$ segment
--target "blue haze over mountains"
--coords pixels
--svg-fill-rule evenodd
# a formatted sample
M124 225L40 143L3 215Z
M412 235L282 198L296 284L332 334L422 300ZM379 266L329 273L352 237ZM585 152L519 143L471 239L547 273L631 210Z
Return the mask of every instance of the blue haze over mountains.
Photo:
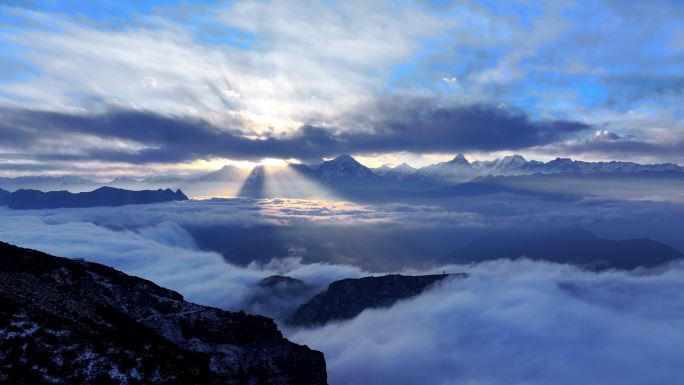
M628 162L585 162L559 158L548 162L528 161L518 154L490 161L469 161L461 153L451 160L417 169L405 164L370 169L346 154L319 164L309 165L295 163L277 167L258 165L250 172L229 165L211 173L187 177L155 177L142 180L122 178L112 181L111 185L131 188L172 187L184 190L149 192L146 198L121 198L135 193L108 187L89 193L52 192L45 195L68 203L46 203L42 193L34 190L0 191L0 202L11 208L30 208L87 207L185 200L187 190L206 197L217 191L233 191L233 195L253 199L295 198L334 199L374 205L416 205L432 211L466 213L474 218L461 224L437 223L433 226L394 226L378 227L372 224L318 226L305 220L287 227L258 222L250 227L198 222L182 225L200 248L221 253L228 262L245 265L254 261L267 262L276 255L296 255L308 263L350 261L369 270L424 266L431 263L469 263L495 259L522 257L572 264L598 270L610 268L634 269L640 266L654 266L683 257L684 243L673 225L679 225L682 217L670 212L671 222L640 215L644 223L596 218L602 210L629 211L628 207L642 206L667 212L667 206L680 200L684 179L684 168L673 164L644 165ZM69 188L72 182L75 190L97 186L96 182L74 177L31 177L0 180L6 188L23 187L27 184ZM283 169L290 174L285 175L289 189L271 190L267 187ZM104 221L99 224L119 228L126 225ZM323 186L320 191L306 191L309 186ZM111 199L114 193L120 195L115 204ZM345 239L363 239L346 243Z
M347 154L322 163L310 165L294 163L288 164L291 168L308 177L340 188L362 190L400 187L415 190L424 190L437 186L452 185L470 181L479 177L561 174L568 177L581 175L606 174L617 176L631 175L636 176L671 177L675 179L684 175L684 167L673 163L647 164L620 161L600 162L579 161L566 158L559 158L546 162L527 160L520 155L506 156L500 159L470 162L462 154L458 154L451 160L416 169L405 163L392 167L385 165L374 169L366 167ZM74 192L84 191L105 185L123 188L180 188L187 192L196 192L199 196L217 186L241 187L250 171L231 165L227 165L216 171L194 176L155 176L141 179L137 178L121 177L104 183L77 176L48 176L0 177L0 188L10 191L21 189L36 189L44 191L67 190ZM264 166L256 166L252 171L251 179L258 182L259 174Z
M603 323L605 309L619 309L610 317L622 325L631 325L635 315L622 309L662 314L664 322L677 319L678 310L667 300L661 305L656 299L669 292L675 301L684 290L675 283L681 273L684 219L681 197L684 175L680 166L668 164L646 165L623 162L590 163L560 159L548 162L528 161L517 155L490 162L469 162L462 154L449 161L415 170L407 165L369 169L347 154L315 165L292 164L279 167L261 165L248 172L230 165L211 173L186 177L158 177L141 180L121 178L110 184L132 190L108 187L81 178L42 177L2 179L6 190L0 190L0 230L7 241L58 255L96 261L151 280L184 294L190 301L234 311L241 310L274 318L290 340L324 351L332 383L355 383L351 371L364 370L372 377L403 370L389 362L379 364L341 359L349 348L355 356L369 354L365 349L350 348L347 341L375 338L379 322L397 334L407 333L406 324L425 342L455 344L445 349L456 352L482 324L499 331L520 349L529 349L531 354L547 354L547 348L528 346L528 336L511 334L494 320L474 320L469 333L445 340L454 331L443 326L450 316L434 309L452 309L461 321L511 307L505 293L533 293L534 315L559 325L569 318L582 333L614 327ZM678 335L663 331L663 336L647 341L632 341L632 328L617 336L601 332L601 342L650 352L650 362ZM476 367L498 355L487 342L484 348L468 348ZM407 275L459 276L426 286L418 284L423 278L395 278L397 272ZM558 345L558 329L535 330L537 338ZM315 322L293 324L285 321L303 308ZM569 304L562 319L554 319L555 309L540 305L547 302ZM18 187L40 186L85 192L14 190ZM217 191L227 191L231 198L187 199L186 190L191 197L208 197ZM432 364L409 355L398 362L419 362L422 368ZM443 350L433 351L418 343L420 354L438 356ZM448 378L450 370L435 370L434 377ZM466 305L469 297L478 298L478 307ZM659 359L667 369L673 367L666 356ZM44 205L56 196L61 205ZM395 354L408 354L404 348L393 347ZM542 371L540 375L553 378L552 371ZM583 368L575 359L567 365ZM605 357L593 357L598 362L607 362ZM416 380L407 374L407 385ZM31 200L16 200L28 194Z

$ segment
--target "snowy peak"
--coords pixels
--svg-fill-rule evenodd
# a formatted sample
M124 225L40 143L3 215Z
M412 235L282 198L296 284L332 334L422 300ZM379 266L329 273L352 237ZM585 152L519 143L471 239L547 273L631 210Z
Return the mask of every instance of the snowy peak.
M329 170L350 171L354 171L362 169L370 170L357 161L349 155L345 154L337 157L331 160L321 163L318 168L321 169Z
M457 154L453 159L446 163L455 164L453 165L467 166L467 167L471 166L470 162L467 160L463 154Z
M237 195L241 197L260 198L264 197L265 191L265 181L266 177L264 167L265 166L259 165L254 167L244 182Z
M409 175L414 173L418 170L411 166L406 163L402 163L393 167L386 164L372 170L377 174L380 175L392 174L403 175Z
M506 156L498 161L498 165L500 166L513 167L519 167L527 163L526 159L523 156L515 154L517 155Z
M409 178L415 174L417 170L406 163L402 163L398 165L393 167L386 164L380 167L373 170L376 174L384 178L388 181L395 182L400 182Z
M195 179L199 182L213 182L230 181L241 178L244 174L244 171L235 166L231 165L224 165L222 168L216 171L210 172Z
M490 172L503 174L514 173L519 170L523 167L528 163L526 159L520 155L512 155L503 157L492 162L491 163L492 166Z
M396 172L404 174L410 174L415 173L416 169L406 163L401 163L401 164L391 169L395 172Z
M450 183L460 183L471 179L477 175L476 171L473 166L462 154L459 154L451 160L431 165L422 168L415 173L417 177L435 181L442 181Z
M262 181L265 177L265 175L264 166L260 165L258 165L253 168L249 175L247 179L247 181Z
M345 163L351 163L360 164L351 156L347 154L342 154L331 160L330 162Z
M314 169L318 177L325 179L338 178L371 178L376 176L371 170L357 161L352 157L345 154L328 161L322 163Z
M378 175L383 176L390 174L393 172L393 167L390 166L386 164L383 164L382 166L372 169L373 172Z

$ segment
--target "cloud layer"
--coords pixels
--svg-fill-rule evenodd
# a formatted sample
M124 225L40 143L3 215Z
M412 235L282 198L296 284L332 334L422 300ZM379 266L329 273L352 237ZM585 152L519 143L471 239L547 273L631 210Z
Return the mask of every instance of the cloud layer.
M568 267L528 261L487 263L468 270L469 278L446 283L414 299L402 302L386 310L367 310L353 320L312 330L297 331L289 337L325 352L331 383L339 385L356 384L540 384L668 384L680 374L678 359L684 352L684 312L679 304L684 298L684 286L681 281L682 265L661 274L640 276L617 273L589 274Z
M333 226L334 232L357 227L366 238L347 238L346 242L362 244L381 256L386 270L415 274L445 271L470 273L469 279L450 281L418 297L385 309L366 311L354 320L310 330L286 330L288 337L325 352L331 384L562 384L592 383L669 384L681 371L678 359L684 353L683 266L679 264L654 271L587 273L572 267L525 260L490 262L473 266L445 265L438 263L406 264L414 268L401 268L390 248L382 248L382 242L423 238L427 227L443 231L441 240L453 238L473 227L519 226L524 223L581 223L601 228L621 239L628 233L642 237L648 229L662 233L671 228L673 238L679 235L682 206L649 202L619 202L592 200L577 202L545 202L519 197L513 210L506 211L514 197L508 196L461 203L462 207L406 205L367 206L336 202L231 199L106 208L16 211L0 208L1 240L63 256L87 258L151 280L182 293L188 300L233 310L243 309L280 317L290 312L303 297L267 295L256 285L260 279L272 274L285 274L301 279L319 290L333 280L370 274L349 259L312 262L296 256L301 250L290 250L269 260L241 265L229 264L219 253L200 249L190 229L216 228L226 236L240 228L260 234L260 226L301 227L309 232ZM343 247L335 244L333 252L325 257L334 260ZM385 233L366 234L374 227L388 229ZM425 247L414 259L428 258ZM317 241L325 245L332 239L324 236Z
M681 21L682 5L662 0L649 7L606 0L587 4L550 1L533 3L439 3L415 1L369 3L355 0L340 2L310 1L283 4L279 2L182 3L159 6L122 1L115 6L100 4L85 9L54 2L13 2L0 6L0 57L2 118L26 112L39 116L24 119L43 122L47 110L64 116L53 124L20 133L25 127L2 128L6 143L0 152L4 172L39 173L36 162L53 161L53 167L43 171L66 172L88 159L91 170L115 165L122 174L133 164L148 171L150 162L170 163L235 156L241 160L272 156L308 159L348 152L379 155L400 152L473 152L486 155L499 151L521 151L528 155L680 162L684 127L681 101L684 26ZM629 140L595 143L583 129L607 130ZM82 125L81 118L94 126L92 130L75 127L63 133L64 124ZM131 133L129 125L150 134Z
M506 109L480 105L446 107L438 105L435 100L423 98L392 98L340 118L340 126L328 127L305 125L285 136L268 136L257 138L247 136L239 123L226 127L215 126L205 120L183 117L170 117L148 112L132 111L115 111L99 114L70 114L54 112L11 109L0 109L0 132L4 139L0 149L12 155L47 161L69 161L80 160L136 163L179 163L198 159L225 158L258 160L266 157L279 158L319 159L345 153L428 152L516 150L553 143L580 133L589 127L585 124L561 120L534 121L521 112L513 112Z

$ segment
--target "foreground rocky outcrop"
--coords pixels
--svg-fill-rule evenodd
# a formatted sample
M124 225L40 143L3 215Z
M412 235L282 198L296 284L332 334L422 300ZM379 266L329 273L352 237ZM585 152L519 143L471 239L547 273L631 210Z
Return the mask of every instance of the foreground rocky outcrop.
M140 278L132 277L103 265L57 257L0 242L0 383L19 384L310 384L326 384L326 370L323 354L293 343L284 338L272 320L266 317L230 312L186 302L181 295Z
M418 295L434 284L448 278L464 278L468 275L461 273L449 274L410 276L394 274L377 277L367 277L356 279L346 279L333 282L328 286L327 290L315 296L308 302L300 306L291 316L286 319L286 324L296 327L305 327L320 326L332 321L352 319L366 309L388 307L400 300L410 298Z
M102 187L89 192L72 193L68 191L56 191L44 192L36 190L23 189L10 193L3 197L0 192L0 203L5 204L12 209L44 209L113 206L121 206L131 204L144 204L174 201L183 201L189 198L180 190L174 191L170 189L146 190L136 191L107 187Z

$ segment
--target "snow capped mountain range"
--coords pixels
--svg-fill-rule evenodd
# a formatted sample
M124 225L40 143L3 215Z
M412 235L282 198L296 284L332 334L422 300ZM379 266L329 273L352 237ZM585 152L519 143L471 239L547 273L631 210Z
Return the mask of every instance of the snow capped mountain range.
M315 165L293 164L289 166L306 176L322 181L347 182L355 182L362 181L368 183L376 183L382 181L382 177L374 172L369 168L363 165L351 156L345 154L328 161Z
M470 161L462 154L456 155L453 159L417 169L405 163L392 167L385 165L372 169L365 166L349 155L345 154L319 164L289 164L288 166L307 178L338 187L357 190L368 189L401 188L420 189L443 185L452 185L466 182L482 176L517 176L539 174L591 174L604 173L609 174L664 173L684 176L684 167L672 163L646 164L619 161L599 162L590 162L559 158L546 162L525 159L522 155L510 155L499 159ZM181 189L193 197L226 196L237 194L246 184L263 186L264 166L258 166L251 171L231 165L227 165L219 169L202 175L184 176L155 176L140 180L129 178L118 178L108 183L101 183L74 176L35 176L12 178L0 178L0 188L10 191L29 188L45 191L68 190L73 192L88 191L103 185L136 190L163 188Z
M512 155L493 160L476 161L470 162L461 153L451 160L431 165L409 172L400 172L405 175L411 175L412 179L421 179L451 183L460 183L481 176L500 176L542 174L577 173L581 174L602 173L627 173L650 172L671 172L684 173L684 167L672 163L652 164L640 164L632 162L613 161L607 162L590 162L574 160L567 158L557 158L548 162L543 162L535 160L526 160L522 155ZM390 168L386 165L373 170L379 175L387 175L393 172L400 173L396 168Z
M382 177L388 179L393 179L397 181L401 181L415 174L417 170L411 166L406 163L402 163L394 167L391 167L387 165L384 165L378 168L373 169L373 172Z

